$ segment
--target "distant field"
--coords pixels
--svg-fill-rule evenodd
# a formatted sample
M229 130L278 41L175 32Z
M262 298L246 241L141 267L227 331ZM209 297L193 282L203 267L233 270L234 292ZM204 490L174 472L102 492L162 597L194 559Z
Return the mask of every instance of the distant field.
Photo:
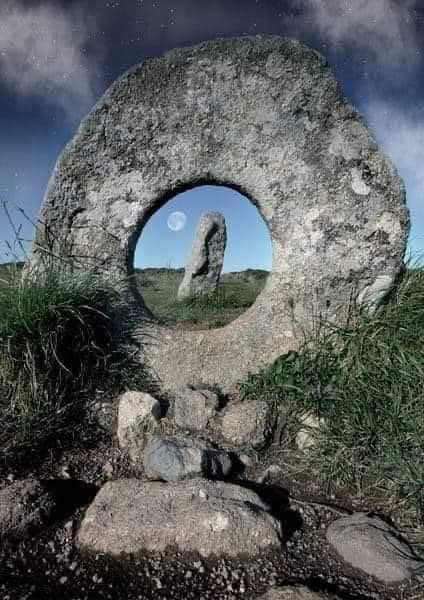
M147 306L159 320L166 324L184 323L188 325L201 325L206 328L224 326L242 314L255 300L264 287L269 271L248 269L244 271L222 275L214 297L209 302L197 301L178 302L177 297L178 288L184 276L184 269L148 269L135 269L138 288Z

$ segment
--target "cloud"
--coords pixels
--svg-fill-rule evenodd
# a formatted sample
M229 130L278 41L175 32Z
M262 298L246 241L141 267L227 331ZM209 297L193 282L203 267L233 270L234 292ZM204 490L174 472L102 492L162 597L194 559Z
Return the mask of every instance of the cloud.
M90 43L90 33L95 27L96 17L87 8L77 4L65 9L56 5L47 3L36 6L25 6L22 0L1 0L0 9L0 73L2 85L12 93L24 97L40 96L53 104L60 106L71 119L76 115L80 116L97 97L95 88L96 76L100 62L104 54L101 43L91 44L90 57L86 53L86 45Z
M396 71L397 78L403 75L398 73L401 65L403 72L407 77L408 67L414 69L422 59L422 44L416 26L416 0L346 0L341 0L337 3L332 0L293 0L292 7L297 9L297 14L290 20L297 33L303 36L318 35L333 52L346 51L349 46L358 57L370 62L380 64L385 70L384 77Z
M403 178L411 182L416 193L416 198L420 197L419 204L409 202L410 207L421 212L420 217L424 217L424 206L422 202L424 195L424 172L422 168L424 161L424 124L422 111L411 109L407 111L399 109L395 104L381 98L370 98L364 102L364 106L361 111L378 144L384 149L384 153L391 159Z

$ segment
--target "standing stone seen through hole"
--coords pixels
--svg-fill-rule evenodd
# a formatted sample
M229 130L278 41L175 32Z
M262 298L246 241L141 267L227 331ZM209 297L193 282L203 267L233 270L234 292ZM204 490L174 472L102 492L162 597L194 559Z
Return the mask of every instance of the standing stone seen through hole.
M220 212L210 212L202 215L199 222L193 242L191 253L186 266L184 276L178 290L178 299L182 299L187 297L211 294L215 291L218 285L223 264L227 238L226 231L226 225L224 217Z
M178 331L197 330L208 330L225 327L251 308L264 289L272 266L272 247L269 230L262 215L251 200L238 191L228 186L207 184L193 186L176 194L160 207L147 221L140 232L133 260L136 284L143 303L152 316L164 327L178 327ZM187 281L185 295L183 289Z

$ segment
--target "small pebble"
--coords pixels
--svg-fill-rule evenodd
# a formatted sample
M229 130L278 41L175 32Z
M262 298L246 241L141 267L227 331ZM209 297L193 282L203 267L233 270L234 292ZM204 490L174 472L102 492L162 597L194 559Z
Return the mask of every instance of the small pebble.
M113 470L113 466L110 461L107 461L103 466L102 470L105 475L110 478L111 477L112 477L114 469Z
M71 476L68 465L63 465L60 470L60 474L63 478L68 479L72 478L71 477Z
M161 582L159 578L154 578L153 580L155 581L157 589L161 589L163 587Z

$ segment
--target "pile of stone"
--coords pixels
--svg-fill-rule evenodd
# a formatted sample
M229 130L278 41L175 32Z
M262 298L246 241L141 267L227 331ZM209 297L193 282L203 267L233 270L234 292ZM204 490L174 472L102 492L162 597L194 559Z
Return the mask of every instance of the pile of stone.
M258 449L264 447L272 434L272 412L268 403L264 401L254 401L234 402L221 409L218 395L209 389L199 389L192 386L186 386L175 393L173 400L165 414L158 400L149 394L141 392L125 392L119 400L117 437L120 447L127 452L134 467L149 477L169 481L173 481L196 477L205 477L213 479L226 479L240 467L238 448L246 447Z

